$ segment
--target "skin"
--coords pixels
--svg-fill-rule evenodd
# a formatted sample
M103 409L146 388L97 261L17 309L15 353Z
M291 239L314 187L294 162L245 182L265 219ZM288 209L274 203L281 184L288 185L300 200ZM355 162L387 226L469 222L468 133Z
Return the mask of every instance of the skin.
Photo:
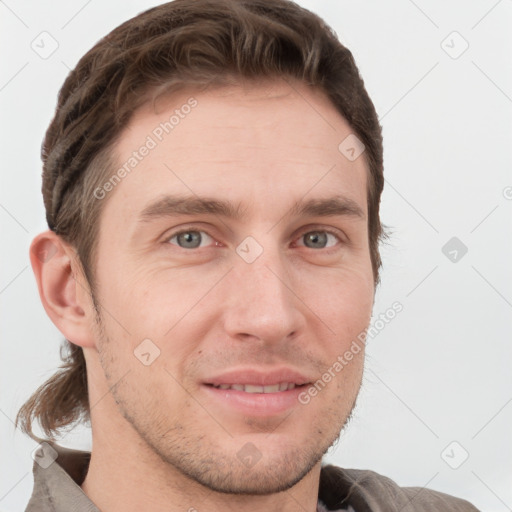
M350 161L339 152L338 144L353 131L322 92L298 83L274 81L219 88L202 92L188 90L159 99L155 105L146 104L137 111L116 145L116 159L121 166L155 128L193 95L198 104L106 197L101 219L95 293L98 315L74 251L50 230L35 237L31 248L33 265L45 311L67 339L83 348L87 363L93 439L91 462L82 489L102 511L265 510L316 510L321 457L335 441L353 409L361 383L364 349L306 405L296 402L284 412L259 416L244 414L220 400L213 399L203 384L207 378L235 368L269 370L286 365L316 382L369 324L375 293L368 241L366 192L368 167L363 157ZM218 198L240 204L247 217L237 220L210 214L165 216L141 223L137 220L144 207L166 193ZM289 214L295 201L327 198L343 195L358 204L364 215L297 216ZM253 263L247 263L235 250L248 235L254 238L264 251ZM144 339L151 339L161 354L146 367L133 353ZM185 228L203 237L199 248L180 247L184 240L173 235ZM261 458L249 469L237 455L244 446L256 447ZM55 254L45 262L33 255L50 247ZM311 245L306 234L321 231L320 243ZM338 234L324 236L327 229Z

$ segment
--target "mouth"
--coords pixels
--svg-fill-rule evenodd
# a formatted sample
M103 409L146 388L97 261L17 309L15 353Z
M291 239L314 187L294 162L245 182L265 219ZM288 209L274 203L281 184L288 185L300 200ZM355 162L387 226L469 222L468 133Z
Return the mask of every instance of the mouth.
M221 384L217 385L211 384L207 384L217 389L226 390L230 390L241 391L247 393L265 393L263 394L282 392L295 389L297 387L303 387L307 384L298 385L293 382L282 382L277 384L262 386L263 385L245 384Z
M202 388L208 395L210 401L214 401L222 409L248 416L268 417L284 413L299 405L298 395L312 383L311 379L295 371L284 369L264 372L257 370L248 370L242 371L233 371L209 379L203 383Z

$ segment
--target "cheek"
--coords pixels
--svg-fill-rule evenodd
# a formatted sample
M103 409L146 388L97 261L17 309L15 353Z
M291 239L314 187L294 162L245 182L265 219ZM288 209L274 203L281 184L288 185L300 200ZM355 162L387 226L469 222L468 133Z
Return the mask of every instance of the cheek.
M175 309L167 307L166 301L174 296L178 295L176 287L163 285L152 279L142 264L136 268L132 265L127 265L119 257L117 261L106 261L98 275L100 283L104 283L99 290L101 295L101 305L112 329L119 330L122 337L129 337L135 340L154 337L158 338L171 327Z
M181 283L177 278L170 282L166 282L151 275L138 273L132 270L130 278L123 279L123 273L119 270L102 281L107 283L99 299L101 306L105 334L109 339L102 352L112 375L119 378L126 372L130 370L131 380L151 381L156 385L157 374L165 381L172 380L165 385L173 385L172 377L165 372L167 368L177 380L183 380L183 363L191 357L206 334L207 323L201 321L202 308L196 304L198 300L205 292L205 284L198 284L185 292L187 283Z
M315 288L314 301L310 306L319 318L318 327L324 332L326 336L319 335L316 339L317 346L313 351L324 363L323 381L334 381L330 387L331 392L325 395L326 400L328 395L337 399L344 396L356 393L360 382L364 365L365 333L371 318L374 294L373 280L366 272L351 272L344 275L338 271L337 277L331 276L324 284L323 290L319 287Z
M366 328L370 319L373 306L374 294L373 278L370 271L366 269L345 271L337 269L321 275L312 275L308 278L304 278L302 283L304 297L309 297L308 304L318 316L322 320L338 335L345 337L344 333L348 334Z

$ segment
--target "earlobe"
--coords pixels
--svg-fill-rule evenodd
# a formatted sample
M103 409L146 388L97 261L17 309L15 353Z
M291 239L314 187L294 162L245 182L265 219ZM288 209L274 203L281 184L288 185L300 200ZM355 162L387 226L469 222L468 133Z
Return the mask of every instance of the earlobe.
M34 238L30 247L30 259L37 283L40 297L44 308L51 320L66 338L77 345L84 347L95 347L95 342L91 327L92 311L92 302L88 284L79 270L79 266L74 249L52 231L45 231Z

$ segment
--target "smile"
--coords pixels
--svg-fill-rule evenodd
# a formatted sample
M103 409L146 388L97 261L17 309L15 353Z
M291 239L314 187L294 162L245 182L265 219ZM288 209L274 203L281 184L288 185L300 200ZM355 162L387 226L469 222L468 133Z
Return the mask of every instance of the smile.
M241 384L227 384L211 385L218 389L227 390L231 390L242 391L248 393L275 393L285 391L292 390L296 387L296 383L286 382L277 383L277 384L262 386L263 385Z

